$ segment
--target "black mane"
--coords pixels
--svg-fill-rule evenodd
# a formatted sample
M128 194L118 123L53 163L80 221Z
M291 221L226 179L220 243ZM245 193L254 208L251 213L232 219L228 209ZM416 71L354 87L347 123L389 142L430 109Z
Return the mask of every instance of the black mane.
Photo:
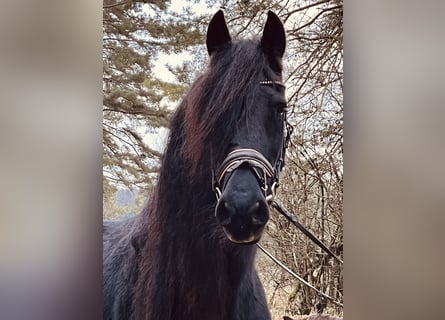
M223 158L225 151L218 146L227 144L239 121L245 121L253 104L253 98L258 87L258 82L266 77L273 77L264 56L260 50L258 41L247 40L237 42L231 47L217 53L210 61L207 71L199 77L179 106L171 125L171 131L161 170L157 188L151 202L144 211L148 225L141 224L139 243L145 244L142 255L146 258L141 262L139 284L136 288L134 305L144 305L143 300L151 303L136 311L135 320L148 312L152 315L152 319L160 319L171 310L175 310L175 294L180 296L182 308L176 308L179 314L169 315L173 319L230 319L233 315L226 314L227 305L237 300L230 294L235 290L229 286L238 284L241 276L251 277L250 285L258 286L262 294L262 287L253 268L255 247L241 247L231 244L217 224L214 217L215 205L215 197L211 188L211 157L215 162ZM238 109L231 108L235 98L242 97ZM259 289L246 287L245 290L254 291ZM237 257L228 261L228 255ZM151 264L153 260L157 261L157 265ZM268 312L265 304L263 312ZM193 310L186 309L194 305ZM183 316L189 312L189 318ZM164 283L171 283L166 288Z

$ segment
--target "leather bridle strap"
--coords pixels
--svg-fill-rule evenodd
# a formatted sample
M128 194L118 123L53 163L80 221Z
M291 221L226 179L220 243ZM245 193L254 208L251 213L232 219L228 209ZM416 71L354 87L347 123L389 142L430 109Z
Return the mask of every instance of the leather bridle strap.
M256 177L260 184L267 201L272 202L274 198L275 194L277 176L277 172L267 159L262 154L256 150L247 148L241 148L233 150L229 153L221 165L219 170L214 177L214 189L217 199L219 199L224 188L231 175L235 170L243 165L247 165L255 173ZM270 187L269 185L269 181L271 181Z

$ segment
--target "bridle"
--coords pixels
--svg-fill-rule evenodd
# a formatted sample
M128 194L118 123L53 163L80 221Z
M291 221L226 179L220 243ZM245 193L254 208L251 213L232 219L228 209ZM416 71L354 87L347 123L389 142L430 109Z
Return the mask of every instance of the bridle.
M284 160L285 154L290 138L292 132L292 128L287 121L287 116L285 110L282 114L283 127L282 140L280 150L273 165L267 160L265 156L255 149L247 148L238 148L231 151L222 162L217 171L213 173L213 189L218 202L228 181L235 170L245 165L253 171L260 185L266 200L269 205L273 202L276 194L276 190L279 184L279 177L284 165ZM275 85L284 87L284 84L279 81L266 80L258 82L260 85L275 86Z

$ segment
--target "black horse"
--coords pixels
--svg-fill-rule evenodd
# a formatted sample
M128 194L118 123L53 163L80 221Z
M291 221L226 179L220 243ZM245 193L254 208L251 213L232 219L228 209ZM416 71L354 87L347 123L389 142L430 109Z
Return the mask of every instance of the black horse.
M171 122L170 135L157 186L141 215L118 222L104 222L104 284L104 319L138 319L161 320L184 319L188 320L271 319L263 287L254 268L256 245L269 218L268 204L272 201L283 164L286 135L286 104L281 75L283 54L285 49L285 34L282 23L274 13L270 11L260 40L231 40L222 11L218 11L209 24L206 43L210 59L207 69L195 82L180 104Z

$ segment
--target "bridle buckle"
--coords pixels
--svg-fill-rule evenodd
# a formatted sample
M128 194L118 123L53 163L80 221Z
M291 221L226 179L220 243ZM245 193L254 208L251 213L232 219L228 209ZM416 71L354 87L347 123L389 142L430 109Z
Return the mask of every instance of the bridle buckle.
M266 196L266 202L270 205L274 200L276 196L276 192L278 185L279 185L277 180L275 180L271 186L270 189L271 190L270 194Z

